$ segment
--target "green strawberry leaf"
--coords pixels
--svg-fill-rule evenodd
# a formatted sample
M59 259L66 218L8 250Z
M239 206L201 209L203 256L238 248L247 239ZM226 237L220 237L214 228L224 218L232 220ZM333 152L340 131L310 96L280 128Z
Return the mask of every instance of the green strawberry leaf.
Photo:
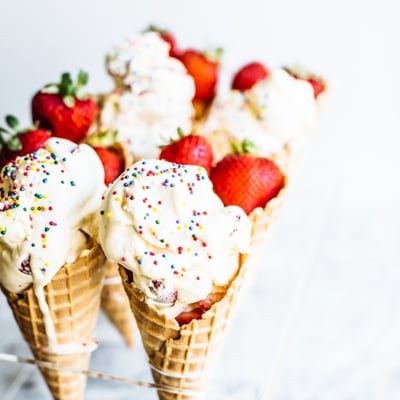
M13 151L17 151L22 149L22 145L20 140L18 136L13 136L7 143L9 150Z
M17 118L15 116L11 115L7 115L5 118L6 122L9 127L15 131L17 130L19 126L19 122Z
M41 90L42 93L51 94L58 94L59 92L59 87L55 84L51 84L46 86Z
M88 75L84 70L79 70L76 84L72 79L70 73L66 72L62 73L59 83L53 83L45 86L41 91L42 93L53 94L59 94L62 98L65 105L70 108L74 106L74 101L75 97L81 100L85 99L86 95L84 88L88 81Z
M244 154L252 154L256 153L256 147L253 142L252 142L248 139L244 139L241 144L242 150Z
M240 154L252 154L256 155L257 153L257 147L249 139L245 139L240 143L236 141L231 141L231 143L230 143L233 154L239 155Z
M89 77L87 73L85 71L81 70L80 70L78 74L77 81L77 87L85 86L88 82Z
M75 92L75 97L80 100L84 100L86 97L87 96L84 88L82 87L78 87L76 91Z
M63 97L63 101L64 103L67 107L71 108L73 107L75 103L74 96L69 94L64 96Z
M66 72L61 75L61 86L67 88L71 86L73 82L69 73Z
M111 147L115 145L117 143L117 139L118 131L116 130L108 130L104 131L101 131L94 135L92 135L87 139L87 143L93 146L107 147Z
M224 49L221 47L215 47L217 48L206 49L204 53L207 58L217 63L221 63L222 58L224 53Z

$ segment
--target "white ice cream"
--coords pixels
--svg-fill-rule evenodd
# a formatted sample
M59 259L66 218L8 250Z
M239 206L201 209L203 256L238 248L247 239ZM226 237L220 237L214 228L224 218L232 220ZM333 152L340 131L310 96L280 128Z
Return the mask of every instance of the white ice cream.
M63 264L76 260L79 255L85 242L85 233L93 237L97 237L97 228L95 218L104 188L104 170L100 161L93 149L86 145L77 145L65 139L51 138L46 143L46 148L26 156L18 158L4 167L0 175L0 284L10 291L19 293L31 285L43 287L49 282Z
M225 96L221 96L213 104L204 127L202 133L211 137L213 142L217 144L217 158L230 151L229 142L233 140L240 143L246 138L254 143L260 155L267 157L280 152L286 144L294 144L305 139L313 131L317 118L317 108L312 88L309 83L292 77L284 69L273 69L265 79L259 82L250 89L243 92L232 90Z
M250 222L241 208L235 206L224 207L218 196L213 192L211 183L205 170L201 167L176 165L165 161L153 160L144 160L136 163L128 169L107 189L102 206L102 221L100 225L100 242L108 259L118 263L133 272L135 284L144 292L148 299L161 304L172 306L176 303L186 305L205 299L212 291L214 286L228 285L238 267L238 252L244 253L248 251L250 236Z
M145 158L157 158L162 145L166 144L171 138L178 138L177 132L178 128L188 134L192 128L192 120L194 113L192 102L195 90L193 78L189 75L181 62L169 56L169 46L156 32L148 32L130 37L111 50L107 56L107 69L116 82L117 89L106 97L100 118L101 130L118 130L118 141L128 143L132 154L136 159Z

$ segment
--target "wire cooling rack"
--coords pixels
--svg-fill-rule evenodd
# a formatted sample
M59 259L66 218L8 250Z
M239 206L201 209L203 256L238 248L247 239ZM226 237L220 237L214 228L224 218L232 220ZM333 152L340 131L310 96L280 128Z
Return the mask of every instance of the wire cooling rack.
M273 299L268 295L269 285L260 284L260 280L254 281L246 294L244 303L240 305L238 315L233 321L219 361L215 369L215 377L212 381L206 398L210 400L239 400L245 397L257 400L273 400L275 385L283 367L288 341L295 330L296 318L301 307L303 298L310 281L311 270L311 262L308 267L298 272L286 294L285 312L279 322L279 326L272 330L268 320L272 322ZM113 342L106 341L104 346L100 344L99 348L93 354L93 361L89 370L82 370L74 368L64 368L65 372L79 373L88 376L87 391L88 400L101 387L104 394L113 392L113 398L119 400L118 393L122 393L120 399L125 399L125 393L146 393L146 399L157 399L156 390L160 389L170 392L174 392L173 388L158 385L152 382L150 373L146 370L147 364L137 332L134 350L127 350L119 337ZM13 375L8 376L8 383L3 383L3 400L20 400L33 388L31 398L35 400L35 392L39 399L49 395L45 386L37 383L41 380L36 367L61 368L47 362L39 362L32 358L27 351L19 352L15 347L12 352L5 352L6 346L0 346L0 368L7 370L7 364L20 364ZM270 280L270 285L274 284L267 267L263 279ZM118 366L120 360L124 368L114 368L114 372L106 372L109 366ZM99 320L100 329L98 333L102 334L101 328L108 323L104 317ZM255 310L253 305L261 301L266 307ZM12 321L6 320L12 330L18 331ZM136 365L136 372L131 373L128 365ZM186 391L184 394L196 396L195 392ZM103 334L107 336L110 332L109 326ZM271 343L270 350L264 344L269 342ZM261 311L263 320L257 320ZM273 275L278 271L270 267Z

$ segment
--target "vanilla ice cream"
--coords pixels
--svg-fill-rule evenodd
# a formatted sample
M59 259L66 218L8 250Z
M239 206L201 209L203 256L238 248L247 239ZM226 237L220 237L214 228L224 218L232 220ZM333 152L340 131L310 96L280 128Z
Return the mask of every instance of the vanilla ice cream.
M107 189L101 208L100 241L107 258L132 271L134 282L149 300L162 306L175 316L188 305L204 299L212 292L214 287L228 285L234 276L238 266L238 253L247 253L249 246L251 223L241 208L234 206L224 207L220 199L213 191L205 169L195 166L185 166L158 160L142 160L131 166Z
M97 238L97 229L96 218L101 197L104 190L104 170L100 160L94 150L86 144L77 145L65 139L51 138L45 143L45 148L14 160L3 167L0 176L0 284L10 292L20 293L32 284L35 289L43 288L66 262L74 262L85 248L87 236Z
M160 146L165 145L171 139L178 137L178 128L187 133L191 132L194 112L192 101L195 91L193 78L188 74L183 64L178 60L169 56L169 45L155 32L147 32L129 37L113 48L107 55L106 59L108 71L115 81L116 89L109 95L105 97L100 117L100 130L117 130L117 141L128 143L131 152L136 159L145 158L157 158L160 150Z
M202 130L203 134L210 137L215 144L217 159L230 151L229 141L241 142L245 139L250 140L257 148L259 155L267 157L280 152L286 144L293 145L304 140L313 131L317 118L317 107L314 97L312 86L307 82L294 78L283 69L279 68L271 70L267 77L257 83L250 89L243 92L232 90L225 96L218 97L212 106L207 120Z

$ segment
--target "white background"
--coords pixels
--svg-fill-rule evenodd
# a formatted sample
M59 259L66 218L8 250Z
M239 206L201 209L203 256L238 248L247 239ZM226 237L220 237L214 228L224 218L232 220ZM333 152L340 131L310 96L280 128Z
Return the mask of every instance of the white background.
M400 106L398 94L400 89L399 28L396 1L314 0L292 1L227 1L155 1L94 0L61 2L46 0L0 1L0 119L10 113L17 115L25 124L30 124L29 101L34 92L46 83L56 80L63 71L77 72L80 67L90 72L90 89L94 92L104 92L112 86L104 67L104 53L125 35L142 30L152 23L172 30L183 47L203 48L221 46L225 49L223 83L228 81L231 72L246 61L258 59L272 66L290 63L300 63L325 76L330 84L330 92L317 131L308 148L293 184L292 190L272 235L257 280L253 283L233 331L228 338L221 367L216 375L216 390L224 393L223 399L266 398L285 400L400 399L400 202L399 178ZM116 372L127 375L130 371L118 369L118 365L132 366L128 356L110 337L103 339L105 345L95 361L100 368L116 364ZM4 340L3 349L18 352L18 333L4 306L0 304L1 323L11 332ZM129 398L125 391L106 386L97 391L98 384L92 381L89 386L88 399L107 399L111 392L117 400ZM34 389L24 389L8 399L40 398L45 392L38 378L31 378ZM12 369L16 373L0 374L0 392L5 392L20 370ZM121 358L105 363L102 354L117 355Z

